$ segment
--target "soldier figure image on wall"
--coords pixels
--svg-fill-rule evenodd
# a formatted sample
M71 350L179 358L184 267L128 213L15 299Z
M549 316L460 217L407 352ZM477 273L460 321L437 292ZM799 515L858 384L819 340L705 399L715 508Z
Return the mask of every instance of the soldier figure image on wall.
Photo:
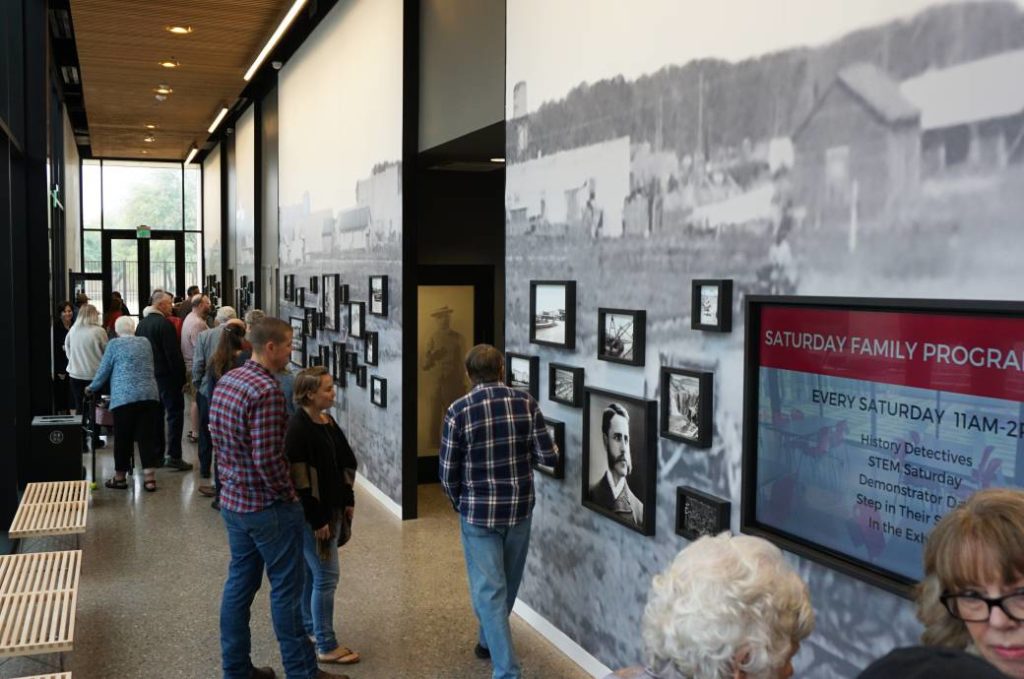
M432 445L439 446L441 425L445 412L451 403L466 393L467 389L464 361L467 350L465 337L451 328L453 309L445 305L432 312L431 317L436 321L436 327L427 344L423 364L424 379L433 383L431 411L437 414L431 421L430 438Z

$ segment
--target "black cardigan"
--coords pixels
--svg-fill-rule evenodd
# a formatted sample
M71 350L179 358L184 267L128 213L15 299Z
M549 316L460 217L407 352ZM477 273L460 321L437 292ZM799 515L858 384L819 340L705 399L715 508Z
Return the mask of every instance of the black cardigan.
M298 408L289 421L285 441L285 453L290 462L292 479L303 505L306 520L315 530L337 518L348 507L354 506L353 485L358 464L353 451L344 434L332 417L326 425L313 422L303 408Z

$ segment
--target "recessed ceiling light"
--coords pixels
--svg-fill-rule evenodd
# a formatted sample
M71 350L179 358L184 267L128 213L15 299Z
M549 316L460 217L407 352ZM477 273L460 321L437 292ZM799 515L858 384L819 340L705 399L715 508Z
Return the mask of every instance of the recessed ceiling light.
M142 152L142 154L147 154L149 153L148 150L144 149L140 152Z
M490 158L490 162L498 164L502 163L506 163L505 158L501 157L492 157L494 158Z
M211 124L208 129L208 133L212 134L217 127L227 114L229 110L227 107L222 107L221 109Z
M166 95L173 93L173 89L169 86L165 84L159 84L154 90L157 94Z
M165 60L158 62L162 67L170 69L176 68L180 66L180 62L173 58Z
M190 148L189 152L187 156L184 161L185 165L189 164L198 153L198 148L193 144Z
M150 143L154 142L157 139L152 135L147 135L144 139L145 142Z
M163 102L167 100L167 95L160 94L156 94L154 97L156 101L161 102Z
M187 34L192 33L193 30L191 26L169 25L165 26L165 30L174 34L183 35Z
M150 123L145 124L145 129L153 130L157 129L157 125Z

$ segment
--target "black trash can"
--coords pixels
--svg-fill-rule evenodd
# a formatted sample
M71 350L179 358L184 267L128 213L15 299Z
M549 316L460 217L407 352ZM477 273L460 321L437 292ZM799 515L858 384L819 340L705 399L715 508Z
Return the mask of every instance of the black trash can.
M73 480L82 480L82 460L83 440L82 421L80 416L64 415L35 416L32 422L31 455L24 468L19 470L19 486L31 482Z

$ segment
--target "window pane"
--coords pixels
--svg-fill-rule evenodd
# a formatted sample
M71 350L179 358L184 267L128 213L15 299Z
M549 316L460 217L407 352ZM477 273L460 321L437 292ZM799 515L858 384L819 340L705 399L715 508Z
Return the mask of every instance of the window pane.
M202 272L202 246L200 233L185 233L185 264L186 286L198 285L202 288L205 288L205 283Z
M101 229L101 173L99 161L91 160L84 160L82 166L82 189L83 228L88 229Z
M112 290L120 292L130 311L137 315L142 313L143 306L138 283L139 267L138 254L138 241L134 239L111 239L111 270Z
M184 291L178 292L176 287L175 252L174 241L166 240L151 240L150 245L150 288L153 292L158 289L168 292L173 295L184 294Z
M149 225L153 230L182 230L182 173L180 164L164 164L133 162L103 162L103 191L104 227L108 229L134 229L141 224Z
M200 193L201 169L197 166L191 165L184 169L184 191L185 229L198 231L202 229L201 191Z
M88 273L102 273L102 239L100 231L85 231L83 245L83 272Z

